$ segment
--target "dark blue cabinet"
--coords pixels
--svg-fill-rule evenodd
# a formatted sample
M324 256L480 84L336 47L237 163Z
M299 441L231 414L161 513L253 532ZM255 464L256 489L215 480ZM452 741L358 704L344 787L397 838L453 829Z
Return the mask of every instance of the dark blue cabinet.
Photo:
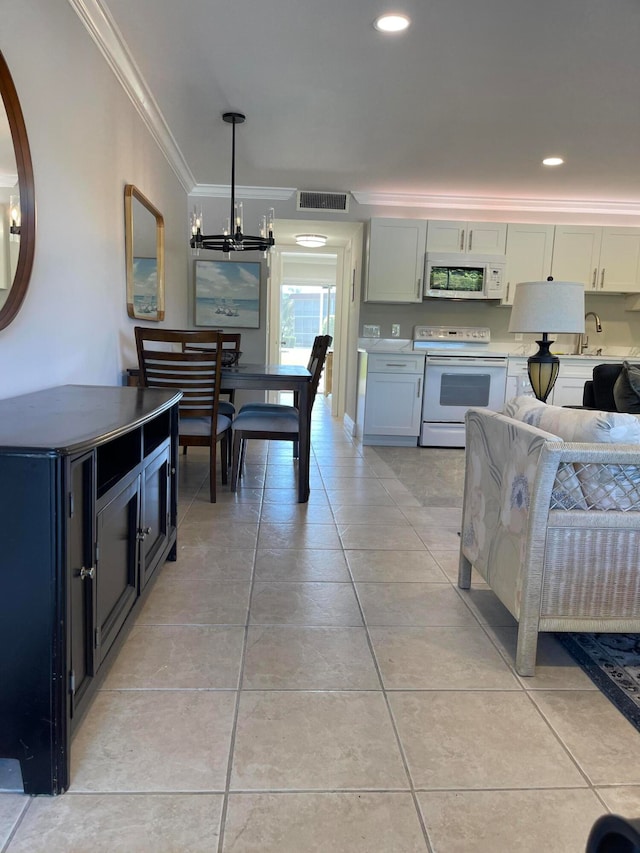
M26 794L60 794L69 787L70 737L126 634L125 626L144 598L153 572L165 559L175 559L177 512L176 488L177 450L177 406L180 394L152 389L81 386L63 386L0 401L0 706L0 757L19 760Z

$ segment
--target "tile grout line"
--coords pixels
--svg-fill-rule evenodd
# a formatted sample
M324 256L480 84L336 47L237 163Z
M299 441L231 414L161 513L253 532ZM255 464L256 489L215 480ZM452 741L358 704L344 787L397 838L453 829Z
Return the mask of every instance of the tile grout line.
M432 853L433 847L422 813L417 797L413 779L410 771L407 757L402 744L397 724L389 700L379 664L371 637L368 625L350 565L345 554L344 557L351 580L353 589L361 616L369 649L379 682L382 696L402 763L410 788L410 792L418 821L426 846L428 853Z
M232 773L241 697L250 622L251 608L255 580L259 533L264 499L264 481L263 483L259 517L253 559L249 592L244 630L243 644L238 675L235 706L230 739L222 807L220 814L218 845L218 853L223 853L225 831L229 802L230 783Z

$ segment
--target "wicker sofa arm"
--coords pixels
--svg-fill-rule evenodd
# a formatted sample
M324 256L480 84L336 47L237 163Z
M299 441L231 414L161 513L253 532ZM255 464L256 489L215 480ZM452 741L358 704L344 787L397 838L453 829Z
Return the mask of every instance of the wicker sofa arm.
M519 623L515 668L520 675L534 675L537 638L539 631L640 631L640 576L637 565L640 548L640 445L566 442L551 434L516 419L482 409L470 409L466 421L467 445L458 587L469 589L473 566Z

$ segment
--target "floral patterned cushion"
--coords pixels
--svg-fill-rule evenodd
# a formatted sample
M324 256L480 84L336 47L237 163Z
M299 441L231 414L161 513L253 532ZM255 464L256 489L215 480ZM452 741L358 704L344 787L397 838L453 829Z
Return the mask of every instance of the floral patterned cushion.
M640 444L640 420L631 414L567 408L548 405L532 397L517 397L505 407L504 414L508 416L557 435L565 442L596 443ZM587 508L604 510L629 509L640 497L640 470L635 466L600 465L596 463L576 466L576 472L579 479ZM566 470L563 474L568 490L572 490L570 475Z
M529 516L530 500L535 479L539 456L546 441L561 440L557 437L524 424L514 429L513 422L498 413L471 409L466 414L466 470L464 494L463 528L461 532L461 548L463 553L516 618L519 612L522 588L521 568L524 564Z
M514 399L505 407L504 414L555 434L568 442L577 442L640 443L640 420L632 414L560 407L546 404L534 398L522 396Z

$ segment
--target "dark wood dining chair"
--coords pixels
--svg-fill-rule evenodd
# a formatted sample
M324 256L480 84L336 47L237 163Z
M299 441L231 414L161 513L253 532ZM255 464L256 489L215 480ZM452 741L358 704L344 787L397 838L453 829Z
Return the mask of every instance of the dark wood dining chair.
M179 444L184 447L191 446L208 447L210 452L210 502L216 502L216 483L217 475L216 452L218 441L221 446L221 480L224 485L228 480L228 466L231 419L219 413L219 399L222 366L220 333L209 331L197 331L158 329L138 326L134 328L140 373L140 384L145 387L182 390L183 396L179 405Z
M320 373L318 376L318 384L324 366L329 348L333 340L330 335L320 335L315 337L307 364L307 368L313 377L319 363L320 365ZM269 412L274 413L281 413L286 411L296 413L298 408L298 404L297 395L294 394L294 405L292 406L277 403L257 402L248 402L242 406L241 412L257 411L265 413Z
M332 342L332 336L316 336L309 362L310 382L309 411L301 414L298 407L266 403L247 404L241 408L233 422L233 451L232 458L231 491L237 491L237 484L244 462L246 443L249 439L257 439L291 441L294 445L294 456L298 457L300 417L311 417L311 412L324 366L328 349Z
M228 333L218 330L223 352L222 363L222 367L237 365L241 352L241 333ZM236 411L235 404L235 391L222 388L220 394L225 396L226 399L220 399L219 404L219 413L232 418ZM187 343L184 347L185 351L200 348L211 348L206 346L198 347L197 345Z

